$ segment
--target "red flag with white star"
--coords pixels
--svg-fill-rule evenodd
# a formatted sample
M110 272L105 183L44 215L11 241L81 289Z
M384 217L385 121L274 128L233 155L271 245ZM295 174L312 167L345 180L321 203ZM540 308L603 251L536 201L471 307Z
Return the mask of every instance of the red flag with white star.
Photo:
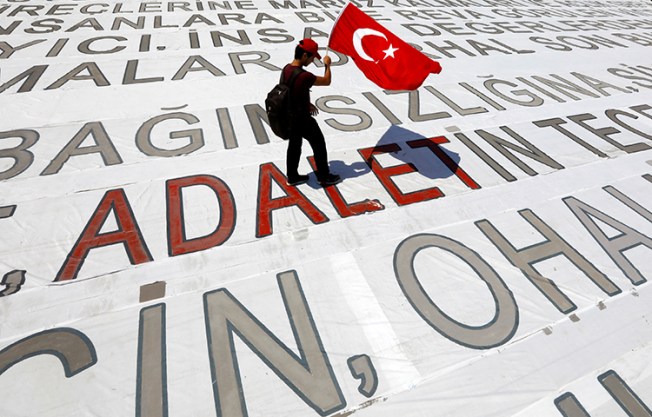
M342 11L335 23L331 33L328 46L333 50L351 57L367 78L382 88L389 90L416 90L430 73L441 73L441 66L438 62L434 61L399 38L355 6L349 3Z

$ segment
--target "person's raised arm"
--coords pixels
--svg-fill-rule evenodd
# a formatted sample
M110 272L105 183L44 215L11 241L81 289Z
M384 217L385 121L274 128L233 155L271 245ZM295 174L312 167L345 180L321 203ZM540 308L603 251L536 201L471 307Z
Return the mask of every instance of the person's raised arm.
M324 75L322 76L316 76L316 79L314 85L319 86L329 86L331 83L331 71L330 67L331 63L331 58L327 55L323 57L323 62L325 66Z

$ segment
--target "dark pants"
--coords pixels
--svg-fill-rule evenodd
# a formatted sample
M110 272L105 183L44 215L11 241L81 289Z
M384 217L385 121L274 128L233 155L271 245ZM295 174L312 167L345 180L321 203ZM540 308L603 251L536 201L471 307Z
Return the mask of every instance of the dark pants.
M286 173L288 177L296 177L298 174L298 168L301 155L302 141L304 137L307 140L313 150L315 162L317 167L316 173L319 178L325 177L329 172L327 157L327 151L323 134L320 129L316 120L310 116L297 119L292 125L287 152L287 169Z

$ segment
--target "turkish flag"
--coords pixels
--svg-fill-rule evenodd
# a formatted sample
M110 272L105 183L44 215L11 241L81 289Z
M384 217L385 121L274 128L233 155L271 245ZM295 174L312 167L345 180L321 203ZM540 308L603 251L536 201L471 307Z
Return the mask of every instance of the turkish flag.
M441 73L441 65L426 56L399 38L355 6L349 3L342 11L335 23L331 33L328 46L333 50L351 57L367 78L383 89L392 90L415 90L421 85L429 73Z

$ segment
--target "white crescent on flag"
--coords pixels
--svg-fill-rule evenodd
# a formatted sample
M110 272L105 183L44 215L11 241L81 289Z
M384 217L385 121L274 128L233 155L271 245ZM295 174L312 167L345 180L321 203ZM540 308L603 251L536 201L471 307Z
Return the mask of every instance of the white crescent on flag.
M378 62L368 55L364 49L362 45L362 41L364 37L369 36L377 36L387 40L386 35L379 31L373 29L367 28L362 28L355 31L353 35L353 44L356 51L361 58L365 60L374 62Z

